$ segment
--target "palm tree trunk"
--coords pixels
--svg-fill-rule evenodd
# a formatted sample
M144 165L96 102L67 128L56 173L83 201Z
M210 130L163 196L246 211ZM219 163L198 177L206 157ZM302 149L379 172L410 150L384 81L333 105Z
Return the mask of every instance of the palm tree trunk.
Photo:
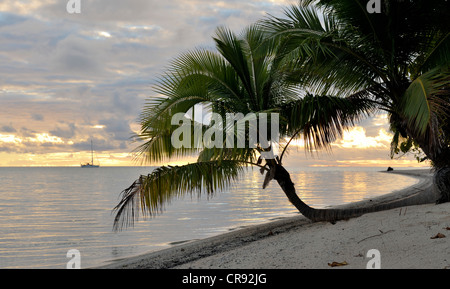
M415 139L418 143L420 147L427 157L428 159L432 161L435 171L433 180L434 186L434 191L436 198L436 204L442 204L440 203L450 202L450 153L448 147L442 147L437 145L431 146L429 141L424 137L415 137ZM434 142L439 144L438 140Z
M276 169L274 178L278 183L290 201L299 211L303 215L314 222L321 221L334 222L360 216L368 211L361 209L316 209L309 206L300 199L296 193L295 187L293 183L287 170L282 166L277 164L273 169Z
M411 202L408 203L408 198L403 199L382 204L375 205L371 207L367 207L348 209L316 209L309 206L300 199L296 193L295 186L291 179L288 171L283 166L276 164L275 166L271 166L271 169L275 169L274 179L276 180L290 201L298 210L304 216L314 222L324 221L334 223L341 220L347 220L351 218L358 217L367 213L386 210L411 204ZM422 201L417 201L417 205L423 203ZM446 172L450 174L450 169ZM415 200L413 204L415 204Z
M450 202L450 166L446 166L438 169L435 171L433 181L435 193L437 197L436 204L447 203L445 202Z

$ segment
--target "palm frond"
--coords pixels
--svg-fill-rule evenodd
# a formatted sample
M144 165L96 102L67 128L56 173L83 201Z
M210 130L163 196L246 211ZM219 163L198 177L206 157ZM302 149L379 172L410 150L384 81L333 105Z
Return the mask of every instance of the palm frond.
M339 137L343 135L344 130L353 125L359 120L369 115L373 111L376 106L371 100L364 98L360 98L358 94L352 97L344 98L333 96L316 95L308 94L303 98L299 99L286 105L282 110L284 118L289 120L286 134L296 138L303 137L305 144L305 148L310 151L322 148L326 148Z
M151 163L165 161L171 158L176 157L190 156L202 150L203 144L197 134L202 134L208 129L208 125L195 121L190 117L184 116L179 123L173 123L172 115L167 115L168 121L164 119L159 119L160 115L156 119L149 120L145 123L142 124L142 132L136 135L136 138L144 142L134 149L135 158L143 163L146 162ZM174 145L174 138L176 142L181 137L183 138L183 146L178 146ZM176 130L182 127L186 128L183 131L182 136L175 135ZM160 123L164 121L164 125ZM166 128L163 126L169 126Z
M424 53L415 59L415 63L411 66L410 71L413 78L417 78L421 73L424 73L436 67L442 66L446 64L450 66L450 32L442 33L442 36L438 34L434 37L430 37L430 43L424 49Z
M211 197L214 193L225 189L238 179L239 175L242 174L245 167L245 163L229 160L218 160L212 161L198 162L181 166L165 166L157 168L151 173L147 175L143 175L128 188L123 191L121 200L114 210L116 214L114 221L114 230L119 230L125 227L133 225L140 215L147 216L154 216L162 212L166 204L170 203L173 199L182 197L186 195L198 195L205 194Z
M442 97L444 93L448 96L450 84L450 68L447 66L443 67L437 67L423 74L414 80L406 90L401 107L400 114L405 117L411 130L416 131L419 136L424 134L429 126L431 117L433 114L440 118L448 116L450 104L448 97Z
M370 36L360 34L356 28L350 25L345 25L331 13L325 13L320 17L319 9L312 6L292 5L285 12L285 18L270 17L260 23L270 36L276 38L281 42L280 55L289 60L286 64L291 73L291 80L302 85L317 94L330 94L334 90L340 90L340 94L344 93L350 94L377 84L380 79L387 82L387 78L377 57L372 57L378 53L368 44Z

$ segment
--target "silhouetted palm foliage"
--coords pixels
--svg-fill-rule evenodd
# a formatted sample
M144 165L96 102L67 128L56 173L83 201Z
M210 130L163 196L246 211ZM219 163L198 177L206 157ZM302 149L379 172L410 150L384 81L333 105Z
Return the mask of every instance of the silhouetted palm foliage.
M286 9L284 18L270 17L247 28L239 36L225 28L218 28L214 39L217 51L197 49L185 53L171 62L166 72L161 77L155 89L160 96L149 99L141 114L141 132L138 137L144 142L137 150L142 159L151 162L163 161L172 157L198 154L198 162L181 166L167 166L159 168L146 176L142 176L123 192L122 200L116 207L115 229L119 229L124 225L131 225L138 215L155 215L173 198L188 194L211 194L226 187L238 179L248 165L259 166L266 174L263 187L272 179L276 180L289 199L302 214L314 221L334 221L360 215L368 210L320 210L309 207L299 199L288 173L282 163L287 148L293 139L304 139L307 150L326 148L358 120L379 109L389 113L391 128L394 133L393 152L400 145L402 139L414 140L437 166L447 167L449 158L441 165L439 156L449 152L449 43L447 27L443 23L446 19L441 12L445 10L438 0L436 9L428 7L429 1L385 1L383 14L367 14L365 1L320 1L314 6L311 1L303 1ZM210 112L219 113L225 121L226 113L256 114L278 113L280 118L279 130L280 152L278 157L261 159L260 154L267 150L259 143L252 147L247 141L244 148L206 148L200 145L192 128L191 148L175 148L171 142L171 135L180 126L171 124L172 115L185 112L187 119L202 133L212 127L213 122L206 124L195 121L194 108L199 105ZM230 131L239 134L233 126ZM273 147L275 139L269 139Z
M274 112L279 113L280 121L279 132L280 146L282 150L287 146L283 138L304 138L308 147L312 149L326 147L340 135L346 127L350 126L364 113L371 109L371 103L366 103L356 96L346 99L330 96L301 95L298 85L288 79L285 60L277 55L278 42L267 40L263 31L256 26L250 26L239 36L225 28L219 28L214 38L218 52L201 49L197 49L186 53L174 59L154 90L162 96L150 99L142 112L141 119L142 131L138 137L145 142L137 150L140 156L147 161L162 161L174 156L189 156L195 153L199 154L197 163L180 166L168 166L157 169L147 176L142 176L131 186L123 192L122 200L116 208L115 228L119 229L124 225L131 225L140 213L154 215L171 199L178 196L195 192L211 193L228 185L235 181L246 166L251 165L260 166L262 171L268 171L277 163L281 164L281 159L267 159L263 165L260 155L264 150L259 143L253 148L247 141L244 148L226 146L209 148L199 147L192 128L192 144L190 148L175 148L171 142L171 136L179 126L171 124L172 116L178 113L191 113L190 120L202 133L213 125L195 122L192 114L196 105L201 105L206 109L226 117L226 113L258 114ZM268 173L265 184L271 179Z
M286 9L284 18L271 17L263 22L264 28L282 43L285 57L292 59L292 80L309 87L318 94L330 93L342 97L357 95L364 99L371 100L376 108L389 113L390 127L394 134L391 154L411 149L414 145L420 147L436 168L448 167L450 160L450 134L449 125L450 103L450 46L448 10L446 1L439 0L429 1L382 1L382 14L370 14L366 9L367 1L313 1L307 0ZM449 201L450 197L448 188L442 192L441 201ZM323 21L318 15L319 8L323 13ZM448 175L442 177L449 179ZM315 6L310 4L316 2Z

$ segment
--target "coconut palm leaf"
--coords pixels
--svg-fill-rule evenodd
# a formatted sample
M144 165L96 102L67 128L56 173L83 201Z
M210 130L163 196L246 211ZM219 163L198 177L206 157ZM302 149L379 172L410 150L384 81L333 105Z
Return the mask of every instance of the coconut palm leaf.
M308 94L304 97L286 104L281 110L283 117L290 120L288 124L289 130L285 133L293 138L303 138L305 144L305 148L311 152L323 148L329 149L331 143L335 141L338 137L342 137L344 130L352 126L358 121L372 113L376 107L376 103L367 98L360 98L360 94L345 98L338 97Z
M448 116L450 104L448 98L441 97L444 92L448 95L448 90L450 86L450 66L444 67L437 67L423 74L413 81L410 86L406 89L401 108L401 112L408 122L408 126L413 130L416 131L419 136L424 134L430 125L430 119L433 114L442 118Z
M191 156L199 152L203 148L203 144L199 138L197 138L198 133L202 134L210 127L195 121L185 116L183 123L185 125L189 124L189 128L188 133L183 135L183 137L187 137L190 141L188 146L175 147L173 143L173 138L175 130L181 127L181 125L172 125L169 129L156 131L149 128L135 137L137 139L146 141L134 149L134 157L136 161L140 161L142 165L144 162L155 163L168 160L172 158L187 156Z
M417 58L414 65L410 67L410 72L413 78L417 78L420 74L428 71L447 63L450 63L450 32L442 33L442 36L438 35L430 39L430 44L424 48L425 52Z
M181 166L165 166L157 168L151 173L147 175L143 175L128 188L122 192L122 200L114 209L116 216L114 220L114 229L119 230L126 226L133 225L140 215L147 216L154 216L160 213L164 210L165 205L170 203L174 199L188 195L192 196L196 195L200 197L202 193L211 196L215 193L225 189L238 179L239 175L244 171L245 164L238 161L222 160L215 161L198 162Z
M305 86L311 91L318 94L324 94L337 93L341 95L346 94L352 94L377 84L377 78L387 80L386 75L372 54L378 54L371 46L367 47L367 36L355 37L357 29L345 23L330 14L321 15L319 9L312 6L293 5L285 12L285 18L271 17L261 22L261 26L273 37L277 38L281 43L282 51L281 55L289 59L292 80Z

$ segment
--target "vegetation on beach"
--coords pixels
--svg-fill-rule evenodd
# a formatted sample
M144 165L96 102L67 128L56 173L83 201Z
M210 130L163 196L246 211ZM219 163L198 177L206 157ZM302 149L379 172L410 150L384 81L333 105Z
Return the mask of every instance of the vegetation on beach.
M276 181L293 205L305 216L314 221L335 221L361 215L368 210L314 209L305 204L297 195L289 173L282 164L291 140L303 139L308 150L330 149L330 144L357 121L381 110L389 114L390 129L393 133L392 154L419 148L435 168L435 186L439 194L438 203L450 201L450 43L445 1L383 1L382 13L369 14L366 8L366 1L304 0L285 9L284 17L268 17L246 28L238 35L224 27L218 28L213 39L217 50L196 49L185 53L173 60L155 88L155 92L162 96L149 99L141 114L141 131L137 138L143 142L136 150L142 159L149 162L160 161L177 156L198 155L197 162L181 166L164 166L142 176L123 192L121 202L116 206L115 229L132 224L140 214L156 215L173 198L186 194L211 194L238 180L247 166L257 166L265 176L263 187L272 180ZM248 143L243 147L214 146L206 147L195 145L177 148L172 145L171 138L178 125L172 125L171 118L178 113L190 114L193 124L203 132L211 128L214 123L197 123L194 116L195 107L200 105L226 119L226 113L258 114L279 113L280 155L262 159L261 154L272 150L275 139L269 139L270 146ZM232 126L231 131L238 135L239 131ZM192 142L197 138L192 130ZM369 210L380 210L380 206Z

